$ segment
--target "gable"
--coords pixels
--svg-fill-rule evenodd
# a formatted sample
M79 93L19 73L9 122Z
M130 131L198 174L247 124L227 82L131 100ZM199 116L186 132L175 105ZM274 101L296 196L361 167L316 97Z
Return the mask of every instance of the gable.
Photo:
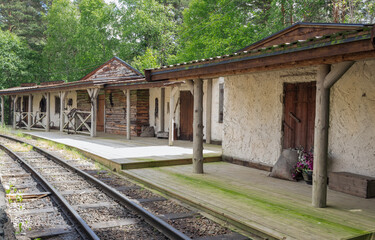
M115 57L110 60L99 67L92 72L87 75L83 78L80 80L87 80L100 81L113 80L128 79L139 78L143 78L143 76L140 72L133 68L128 64L120 59L116 57Z
M247 51L260 48L278 45L285 43L291 43L300 40L306 40L318 36L322 36L339 32L359 29L364 26L360 24L318 24L310 23L312 24L304 23L298 23L284 29L279 32L261 40L238 51Z

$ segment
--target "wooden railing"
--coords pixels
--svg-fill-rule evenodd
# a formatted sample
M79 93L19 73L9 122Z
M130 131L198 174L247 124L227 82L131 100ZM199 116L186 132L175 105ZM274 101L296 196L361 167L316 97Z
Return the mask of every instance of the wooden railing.
M42 120L46 118L46 112L38 112L34 113L30 113L31 121L30 129L46 129L46 124L42 122L44 121ZM16 112L16 128L20 128L27 129L28 125L28 112ZM50 125L54 123L52 122L50 122Z
M64 112L64 116L67 121L64 125L63 130L66 132L70 133L74 133L91 134L92 129L91 128L91 112L89 111L83 111L76 109L72 109L72 110L68 112Z

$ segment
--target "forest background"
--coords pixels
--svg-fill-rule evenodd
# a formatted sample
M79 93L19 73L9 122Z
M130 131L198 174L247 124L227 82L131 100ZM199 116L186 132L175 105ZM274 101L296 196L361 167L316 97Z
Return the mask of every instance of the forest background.
M33 82L37 83L56 80L73 81L78 80L97 67L114 56L118 56L139 70L170 64L232 53L265 37L297 22L361 23L370 24L375 23L375 0L369 0L118 0L114 2L102 0L0 0L0 89L16 86L25 82Z

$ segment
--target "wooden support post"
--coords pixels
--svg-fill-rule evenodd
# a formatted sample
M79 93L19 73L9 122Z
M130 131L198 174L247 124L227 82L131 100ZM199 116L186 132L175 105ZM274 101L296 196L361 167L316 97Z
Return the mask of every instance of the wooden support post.
M206 107L206 143L210 144L211 142L211 126L212 108L212 79L208 79L207 82Z
M193 132L193 169L194 173L203 174L203 79L195 79L194 82L194 109Z
M165 88L161 88L160 106L160 131L163 132L164 132L165 127L163 126L165 126L164 122L165 116Z
M127 126L127 139L130 140L131 138L131 100L130 89L127 89L126 92L126 100L127 106L126 111L127 111L126 115L127 119L126 118Z
M328 141L329 99L329 89L324 88L324 80L326 76L330 70L330 65L323 65L319 67L317 74L316 105L315 127L314 140L314 159L313 182L313 193L312 191L313 198L312 203L314 207L326 207L327 189L327 163Z
M5 118L4 113L4 96L1 96L1 125L3 126L5 125L5 121L4 116Z
M314 141L314 165L313 176L312 199L312 204L314 207L321 208L326 207L327 197L327 182L328 174L327 170L328 160L328 150L329 116L330 89L347 71L355 62L342 62L335 67L333 71L330 71L330 65L325 65L319 66L317 74L316 106Z
M28 113L27 113L28 115L27 130L31 130L32 120L31 110L32 106L32 96L30 93L28 96Z
M169 146L173 146L174 142L174 116L174 109L175 105L174 96L178 90L178 88L177 87L173 87L171 88L170 97L170 112L169 129Z
M65 121L64 111L65 109L65 101L67 93L68 92L62 91L60 93L59 91L60 103L60 132L63 132Z
M194 95L194 81L192 80L186 80L185 83L187 84L188 88L192 95Z
M13 97L13 129L16 129L16 106L18 98L18 96L16 95L14 96Z
M90 136L92 137L96 137L97 132L96 134L97 115L97 99L100 89L87 89L88 93L90 97L91 103L91 129Z
M49 132L50 130L50 118L51 120L50 113L51 112L50 109L51 106L50 101L50 94L48 91L45 95L46 99L46 128L46 132Z

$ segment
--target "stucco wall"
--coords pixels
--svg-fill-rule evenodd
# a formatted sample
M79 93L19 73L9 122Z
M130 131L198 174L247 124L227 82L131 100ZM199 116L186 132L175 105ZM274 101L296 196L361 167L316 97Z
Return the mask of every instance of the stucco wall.
M271 165L275 163L280 154L282 137L281 127L283 114L283 106L282 102L283 94L283 82L309 82L315 80L315 69L311 68L301 68L294 70L282 71L278 71L230 76L225 79L224 102L223 155L243 160Z
M316 69L311 67L291 70L278 71L230 76L225 79L223 155L247 161L272 165L276 162L280 154L282 146L283 92L283 82L306 82L315 81L316 75ZM375 177L375 60L370 61L359 61L337 82L331 90L330 122L329 137L329 171L346 171Z
M224 78L219 79L214 79L212 88L212 115L211 119L212 129L212 140L217 141L222 141L222 123L219 123L219 87L219 83L224 83ZM150 126L154 126L156 132L160 131L160 109L161 99L160 101L161 93L161 88L151 88L150 91ZM169 114L170 110L169 107L171 87L167 87L165 90L165 131L169 131ZM206 114L207 90L207 81L203 81L203 90L204 94L203 99L203 125L206 126ZM176 94L174 98L175 104L180 103L179 102L179 91L189 91L188 85L184 84L180 84L179 90ZM178 130L180 126L180 105L178 104L176 109L175 118L175 122ZM159 104L159 117L155 118L155 98L158 98ZM204 140L206 137L206 130L205 126L203 130L204 134Z
M331 108L329 139L329 152L330 162L329 166L331 171L346 171L375 177L375 60L369 61L359 61L335 84L331 90L331 101L330 110Z

